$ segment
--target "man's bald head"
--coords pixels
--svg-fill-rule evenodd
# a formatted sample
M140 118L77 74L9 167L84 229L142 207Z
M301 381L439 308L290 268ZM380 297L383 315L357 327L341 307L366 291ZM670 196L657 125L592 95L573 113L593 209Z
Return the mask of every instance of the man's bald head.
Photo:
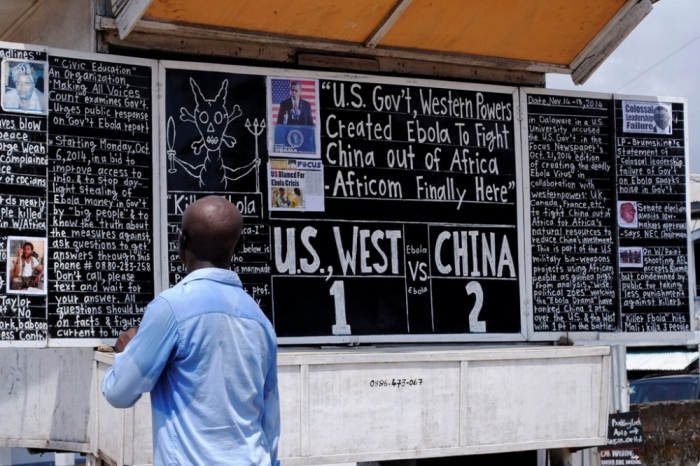
M243 218L238 208L227 200L219 196L209 196L198 200L187 207L183 215L179 246L180 257L189 272L206 267L230 268L231 260L242 230Z

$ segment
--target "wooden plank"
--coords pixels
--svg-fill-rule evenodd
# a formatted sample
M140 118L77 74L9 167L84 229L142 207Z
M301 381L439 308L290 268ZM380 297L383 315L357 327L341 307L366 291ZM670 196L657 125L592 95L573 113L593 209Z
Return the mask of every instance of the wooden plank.
M300 366L300 399L301 413L300 426L301 448L301 456L309 456L310 447L309 416L311 401L309 397L309 366L305 364Z
M299 53L297 57L297 63L302 66L341 70L348 70L376 72L380 70L379 63L376 59L366 59L314 54Z
M53 450L71 451L81 453L90 453L90 445L87 443L69 442L57 441L51 441L43 439L8 439L0 438L0 448L27 448Z
M578 68L584 60L592 54L594 50L598 48L604 40L607 35L616 27L620 20L626 16L635 6L639 0L627 0L627 2L608 22L571 62L569 66L573 69Z
M459 408L459 447L468 447L467 430L469 418L467 410L468 402L468 374L469 362L463 361L460 364L460 385Z
M379 26L368 38L365 42L365 46L369 48L375 48L381 40L411 4L412 0L399 0L393 9Z
M284 366L278 368L278 385L280 397L280 415L284 422L283 426L284 434L280 437L279 446L279 456L294 457L301 456L301 450L302 440L301 436L302 414L302 391L301 368L304 366Z
M102 53L109 53L109 46L128 47L134 49L168 51L178 53L196 54L203 56L218 56L276 62L280 64L295 62L296 50L292 48L272 45L263 45L254 43L226 42L219 39L205 38L185 38L175 41L171 35L143 33L136 30L131 32L127 41L123 41L118 37L118 32L114 29L98 34Z
M152 0L128 0L124 5L122 9L116 15L116 22L119 33L121 39L125 39L129 34L148 8L152 2Z
M317 365L346 363L350 364L383 362L388 363L395 363L417 361L437 362L458 361L487 361L510 360L527 360L557 358L574 358L592 356L607 356L610 352L609 347L549 347L529 348L525 346L515 346L511 349L456 351L412 351L408 349L399 353L383 352L379 351L370 353L354 353L350 350L346 353L325 353L321 350L317 353L307 353L297 354L280 352L278 358L278 366L287 365L310 364Z
M544 73L524 71L515 71L490 68L413 60L388 57L376 57L369 59L345 57L330 55L299 53L297 57L297 63L301 66L330 69L334 70L372 72L397 73L434 78L454 78L475 81L544 87L546 82ZM260 48L256 47L256 54Z
M603 358L602 375L600 389L600 395L601 399L599 416L600 422L598 434L602 437L606 437L607 433L607 414L609 411L610 401L609 396L610 398L611 362L611 356L607 356Z
M651 11L653 7L650 0L639 0L624 16L619 19L617 15L611 22L611 28L604 28L591 43L593 45L591 49L585 49L572 63L577 64L573 67L572 79L575 84L583 84L598 68L603 62L620 44L631 32Z
M544 87L546 83L546 73L531 71L503 69L498 68L466 65L460 65L440 62L389 57L375 57L379 64L379 71L386 73L397 73L405 75L412 75L436 78L447 78L474 81L538 87Z

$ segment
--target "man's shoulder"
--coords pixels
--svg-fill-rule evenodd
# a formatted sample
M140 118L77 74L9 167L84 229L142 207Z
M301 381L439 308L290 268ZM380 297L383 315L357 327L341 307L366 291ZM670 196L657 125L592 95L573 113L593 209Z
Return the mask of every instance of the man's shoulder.
M235 301L237 305L231 315L236 317L254 320L265 326L271 327L270 321L264 314L255 300L244 290L238 276L232 271L201 271L186 278L171 288L161 292L157 297L168 303L175 313L178 320L196 315L207 313L206 308L212 305L216 305L218 299L223 297L225 293L235 293L238 297ZM196 300L198 312L191 308L189 304ZM211 293L211 285L217 287L217 293ZM222 303L228 305L231 301L223 298Z

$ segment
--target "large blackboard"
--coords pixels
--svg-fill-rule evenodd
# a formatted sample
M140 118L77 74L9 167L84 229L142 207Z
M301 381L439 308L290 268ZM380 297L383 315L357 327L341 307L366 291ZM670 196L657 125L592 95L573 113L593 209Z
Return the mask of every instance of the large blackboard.
M35 84L34 96L29 109L13 108L14 82L4 83L6 98L0 116L0 171L3 175L0 208L0 248L2 260L0 329L3 341L20 341L43 346L51 339L58 344L90 344L115 338L125 329L138 325L146 305L153 298L155 289L154 187L153 180L153 62L41 51L2 49L4 70L23 62L32 66Z
M530 235L532 247L532 286L534 331L614 331L618 328L615 263L613 251L615 226L614 191L615 187L613 151L612 100L543 94L528 94L527 99L528 151L528 166L530 202Z
M167 183L169 276L171 287L185 275L176 255L176 238L183 208L190 202L206 194L221 194L239 204L246 220L245 247L232 264L245 285L272 321L279 337L354 337L431 338L436 335L508 334L517 339L523 331L520 312L521 260L519 256L517 157L516 116L514 90L483 87L428 85L407 86L369 81L317 80L319 108L315 130L320 132L320 157L309 162L323 165L323 211L286 212L269 209L271 193L266 168L280 157L269 156L265 133L257 129L266 119L266 75L239 72L206 72L174 66L166 71L165 101L166 143L169 150ZM206 145L206 128L193 117L203 111L205 101L213 116L217 108L231 121L222 134L235 140L235 145ZM220 159L226 167L224 179L206 179L211 161Z
M687 176L684 105L676 99L660 102L647 98L615 100L611 96L576 93L560 94L555 91L530 91L524 96L527 119L527 150L531 255L534 332L687 332L691 330L686 182ZM654 128L654 109L669 116L670 124L663 133Z
M32 243L34 256L26 258L30 264L45 263L46 247L34 238L45 238L47 226L47 169L48 161L47 136L47 118L44 111L36 110L23 111L6 100L0 111L0 342L13 341L28 345L41 345L46 340L48 332L46 305L46 281L32 273L26 288L21 284L13 285L15 263L22 262L23 244ZM26 63L31 65L38 83L34 91L35 95L47 92L39 79L45 82L42 75L47 55L45 50L20 47L3 47L0 43L0 56L5 69L11 64ZM13 82L2 82L6 95L17 85Z
M271 303L269 225L266 220L266 209L260 183L264 183L265 165L260 162L266 159L265 137L259 133L257 145L254 127L265 121L265 76L252 76L187 70L179 73L168 69L165 80L166 95L164 119L167 166L166 180L167 192L168 279L172 286L187 274L177 254L177 238L184 209L198 198L208 195L222 195L238 206L244 217L246 246L235 258L233 268L240 276L247 292L253 296L267 315L272 318ZM224 135L233 139L230 147L220 139L206 146L202 143L210 136L209 127L192 117L201 110L209 119L206 123L214 123L218 111L227 122L217 130L216 137L220 138ZM207 101L215 102L211 108Z
M123 331L139 324L146 305L154 296L155 241L153 235L153 122L152 99L153 91L152 66L131 63L51 55L49 59L49 212L49 288L51 292L48 311L51 338L114 339Z
M669 111L670 122L667 134L659 132L641 133L631 123L627 129L623 120L623 110L634 117L653 115L654 110L659 108L659 102L630 98L615 101L615 117L617 166L616 177L618 208L633 208L637 216L626 226L623 218L619 220L619 250L622 332L674 332L691 330L691 300L689 292L688 234L686 137L684 104L680 102L661 102Z

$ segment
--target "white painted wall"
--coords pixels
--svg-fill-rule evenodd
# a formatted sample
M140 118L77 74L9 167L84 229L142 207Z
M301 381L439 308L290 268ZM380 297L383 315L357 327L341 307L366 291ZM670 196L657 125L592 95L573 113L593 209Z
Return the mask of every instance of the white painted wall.
M0 348L0 412L2 416L0 423L0 447L40 448L73 451L87 451L89 413L91 388L89 382L92 376L92 348Z

